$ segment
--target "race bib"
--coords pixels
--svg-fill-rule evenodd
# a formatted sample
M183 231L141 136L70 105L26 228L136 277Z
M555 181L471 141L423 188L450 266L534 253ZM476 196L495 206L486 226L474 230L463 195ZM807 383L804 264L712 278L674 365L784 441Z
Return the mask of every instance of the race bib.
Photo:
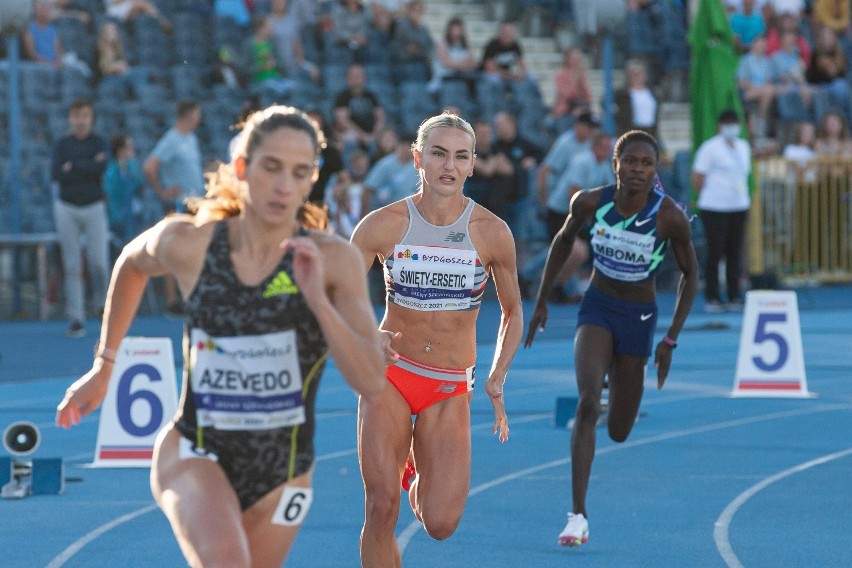
M297 425L305 422L305 411L302 394L302 381L297 350L295 330L252 336L228 337L213 337L198 328L191 332L190 363L198 426L225 430L264 430Z
M398 244L394 247L392 276L394 284L394 303L407 308L424 311L461 310L470 306L476 268L476 253L472 250Z

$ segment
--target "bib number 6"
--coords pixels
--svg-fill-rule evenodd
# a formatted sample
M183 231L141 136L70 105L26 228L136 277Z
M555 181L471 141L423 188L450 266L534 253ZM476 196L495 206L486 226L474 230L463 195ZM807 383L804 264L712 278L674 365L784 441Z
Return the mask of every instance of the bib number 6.
M272 518L272 523L285 526L297 526L302 524L311 506L313 495L313 490L309 487L297 487L285 486L281 499Z

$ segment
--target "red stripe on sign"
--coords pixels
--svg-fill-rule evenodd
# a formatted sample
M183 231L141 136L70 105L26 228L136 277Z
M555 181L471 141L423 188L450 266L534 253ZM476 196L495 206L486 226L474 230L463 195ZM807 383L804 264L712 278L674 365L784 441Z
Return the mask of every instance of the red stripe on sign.
M801 386L800 382L740 382L738 388L742 390L800 390Z
M153 449L114 449L110 450L102 449L99 455L99 459L152 459L153 453Z

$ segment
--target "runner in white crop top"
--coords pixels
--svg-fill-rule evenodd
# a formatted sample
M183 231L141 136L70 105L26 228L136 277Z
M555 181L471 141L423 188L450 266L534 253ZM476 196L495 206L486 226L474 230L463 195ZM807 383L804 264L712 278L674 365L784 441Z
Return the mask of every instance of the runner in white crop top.
M352 241L362 252L367 266L377 258L384 264L387 281L386 311L381 326L387 363L386 376L394 388L385 389L380 401L359 401L359 455L366 496L366 516L361 541L361 559L364 566L400 566L400 557L394 534L400 506L399 488L408 459L405 481L413 480L408 497L413 510L431 537L444 540L454 532L465 506L470 482L470 401L476 355L476 322L487 275L493 276L502 314L494 360L484 383L495 410L494 432L502 442L508 438L508 427L503 400L503 386L510 363L520 343L523 325L513 237L507 225L492 213L469 200L463 193L464 180L473 173L475 145L473 129L456 115L446 113L423 121L413 147L414 164L421 178L421 190L413 196L369 213L354 231Z

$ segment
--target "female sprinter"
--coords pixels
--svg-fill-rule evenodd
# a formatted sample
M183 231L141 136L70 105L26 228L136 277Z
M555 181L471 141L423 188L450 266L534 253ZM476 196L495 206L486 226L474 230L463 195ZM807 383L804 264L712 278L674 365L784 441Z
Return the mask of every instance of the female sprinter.
M646 132L635 130L623 134L615 144L613 163L617 181L615 185L581 191L572 200L570 212L562 228L552 241L524 347L531 347L537 331L543 331L547 321L547 293L570 252L573 242L582 228L591 226L591 242L594 266L590 286L584 296L578 315L574 354L579 396L571 439L573 509L557 542L566 546L578 546L587 541L589 532L586 498L595 446L595 428L601 409L601 396L605 375L609 376L608 434L616 443L626 440L637 417L643 391L646 364L652 350L657 318L655 276L669 243L682 274L679 284L674 315L665 337L656 346L654 363L657 370L657 386L662 389L667 377L674 348L695 296L698 278L697 263L688 218L656 182L658 147L656 140Z
M384 265L387 286L386 313L380 325L387 363L386 378L391 384L378 399L362 397L359 408L359 456L365 489L366 513L361 539L361 557L363 567L400 567L402 558L394 536L400 505L400 484L410 485L409 500L413 510L429 535L439 541L452 535L460 521L469 489L471 459L470 404L476 354L476 321L488 276L493 276L502 313L494 360L484 385L496 412L493 430L501 442L507 441L509 432L503 397L503 386L509 365L521 341L523 326L513 237L505 222L463 195L463 182L474 172L475 138L471 125L454 114L444 113L422 122L412 147L415 168L419 171L421 183L417 194L372 212L356 227L351 240L361 250L368 267L377 256Z
M310 505L313 462L314 404L322 368L329 355L364 401L380 400L384 385L376 376L384 369L380 341L368 297L363 260L348 242L315 229L325 225L322 212L305 203L317 174L323 137L308 116L292 108L277 106L255 113L246 123L230 164L224 165L210 183L207 198L195 204L195 215L169 216L126 246L114 269L93 369L71 386L57 409L57 424L68 428L99 406L105 396L117 349L132 322L149 277L173 274L187 303L184 379L179 413L157 438L151 473L152 492L171 524L183 554L193 567L281 567Z

